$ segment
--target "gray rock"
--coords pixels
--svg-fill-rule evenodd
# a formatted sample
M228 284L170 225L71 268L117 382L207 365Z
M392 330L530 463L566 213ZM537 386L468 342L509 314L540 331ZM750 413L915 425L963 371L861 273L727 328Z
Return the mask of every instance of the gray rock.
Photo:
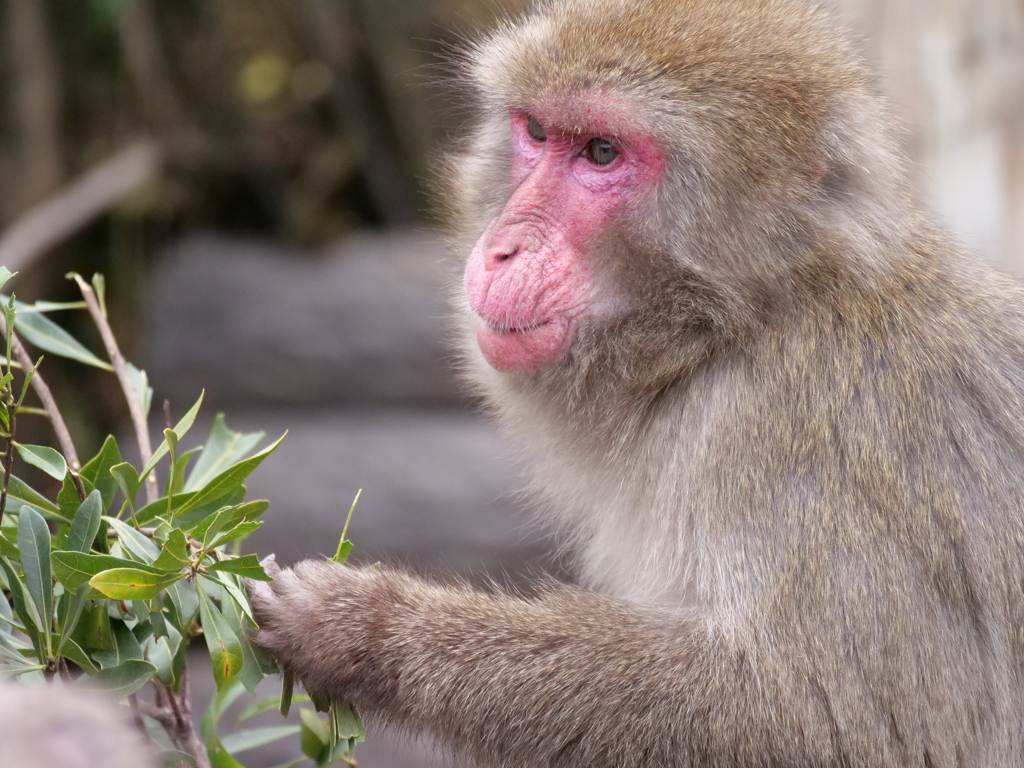
M276 245L204 236L184 239L163 254L153 277L147 339L149 375L159 388L157 394L178 403L204 387L211 401L222 403L311 404L364 402L434 404L459 402L459 392L451 373L445 298L448 280L443 249L423 233L361 233L319 253L288 251Z

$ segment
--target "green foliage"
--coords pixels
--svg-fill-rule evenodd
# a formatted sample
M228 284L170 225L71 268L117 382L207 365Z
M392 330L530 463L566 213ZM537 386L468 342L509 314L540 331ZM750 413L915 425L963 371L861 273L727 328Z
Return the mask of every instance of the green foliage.
M258 450L265 434L234 432L218 413L206 441L190 450L181 450L200 411L202 396L165 436L142 467L125 460L113 435L76 473L76 464L53 447L17 443L14 430L25 396L24 381L18 388L11 370L12 331L49 352L105 368L111 367L73 339L65 340L41 320L45 311L69 308L65 305L20 306L12 297L0 305L6 321L6 366L0 364L0 437L5 443L0 494L0 674L25 678L60 679L125 699L151 684L160 690L158 701L171 702L182 693L188 644L202 636L206 643L218 692L203 718L200 731L208 756L188 756L188 742L168 731L168 740L177 748L163 755L164 765L244 767L232 754L298 734L302 752L320 766L340 759L351 764L354 747L365 736L357 715L347 704L333 707L328 722L311 710L301 710L302 724L240 730L221 739L217 727L225 708L247 691L252 695L270 667L248 638L254 626L245 580L272 581L255 554L239 554L239 545L258 527L269 505L267 501L246 501L245 480L280 444L283 437ZM62 483L54 499L11 473L14 456ZM244 709L238 722L291 702L291 682L286 682L285 696L259 700ZM131 394L148 410L151 393L145 372L127 366ZM146 480L156 472L166 477L162 493L142 499L157 486ZM336 559L342 561L352 546L343 537ZM0 266L0 287L11 276ZM25 380L36 373L34 368L20 374ZM161 728L156 720L149 720L146 727Z

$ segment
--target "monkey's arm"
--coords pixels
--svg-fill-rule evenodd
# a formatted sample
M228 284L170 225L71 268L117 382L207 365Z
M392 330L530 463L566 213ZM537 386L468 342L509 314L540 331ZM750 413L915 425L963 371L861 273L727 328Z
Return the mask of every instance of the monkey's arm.
M703 624L653 612L566 586L530 599L490 594L468 588L434 585L388 569L357 569L308 560L278 575L274 583L253 585L253 608L261 628L255 638L313 692L351 700L366 714L415 731L429 731L446 744L488 765L593 766L669 766L700 765L726 758L733 764L772 764L771 757L816 763L831 752L831 736L822 711L806 713L806 692L788 701L778 693L784 687L752 667L752 656L712 636Z

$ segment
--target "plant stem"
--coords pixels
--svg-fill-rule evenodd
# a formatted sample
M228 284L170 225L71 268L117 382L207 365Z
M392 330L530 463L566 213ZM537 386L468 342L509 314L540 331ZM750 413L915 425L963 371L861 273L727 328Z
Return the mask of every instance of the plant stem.
M5 511L9 484L13 463L13 458L16 429L16 409L12 405L8 407L9 425L9 435L7 442L4 458L4 470L2 486L0 489L0 523L2 523L4 511Z
M192 716L186 663L182 667L180 689L177 694L170 686L161 686L163 693L167 698L169 707L173 714L173 720L165 725L173 737L182 749L195 757L198 768L212 768L204 745L195 730L195 724Z
M24 372L34 371L29 385L39 398L52 425L62 452L66 460L81 500L86 497L84 484L78 474L81 467L79 458L69 431L50 389L38 370L34 370L35 364L17 335L12 333L11 342L12 352ZM0 314L0 334L6 334L6 325L4 317Z
M24 346L16 334L12 334L12 351L25 372L34 371L29 385L39 398L50 420L64 456L71 471L71 475L81 501L86 498L85 486L79 474L81 467L79 458L69 431L50 389L39 372ZM0 317L0 325L4 322Z
M86 302L89 311L98 329L128 404L129 411L137 439L142 465L147 465L152 455L152 450L148 426L142 407L140 395L136 390L127 369L125 360L119 349L117 342L92 287L76 275L75 278ZM153 503L160 497L155 472L150 472L145 485L147 503Z

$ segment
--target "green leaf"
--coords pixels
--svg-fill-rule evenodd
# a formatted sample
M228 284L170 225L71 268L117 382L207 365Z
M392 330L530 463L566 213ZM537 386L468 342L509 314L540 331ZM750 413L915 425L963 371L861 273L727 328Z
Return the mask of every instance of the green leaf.
M19 578L12 564L6 558L0 557L0 566L4 571L13 603L14 612L21 620L26 632L29 636L38 658L42 659L47 650L43 645L40 634L41 622L24 582Z
M256 627L256 623L246 593L238 584L240 578L230 573L214 571L201 575L199 579L200 583L210 587L210 591L216 594L217 589L224 593L223 597L230 597Z
M139 691L156 673L156 667L148 661L132 659L119 666L102 670L96 674L84 676L75 684L84 689L106 692L116 699L121 699Z
M269 455L281 444L287 432L275 442L255 455L232 466L215 477L200 489L192 499L177 512L178 516L193 508L198 507L207 502L221 498L242 485L246 477Z
M6 341L6 357L9 371L11 364L12 340L16 322L16 317L17 313L15 303L15 299L12 293L10 299L3 305L3 312L5 317Z
M201 623L210 653L213 672L218 689L233 678L241 669L244 659L241 643L221 613L203 590L199 590Z
M196 403L192 407L179 421L172 430L177 440L181 440L190 429L194 422L202 403L206 391L202 391ZM156 449L140 475L143 479L153 469L163 456L168 453L169 447L166 438Z
M126 362L126 368L134 390L139 402L143 417L148 417L152 403L153 389L149 384L148 377L145 371L138 368L129 362Z
M215 693L201 720L200 732L213 768L246 768L240 763L234 759L222 745L217 732L217 727L222 713L240 696L244 689L240 682L236 680L229 683Z
M0 634L10 634L14 621L14 616L10 605L1 588L0 591Z
M56 480L63 481L67 471L67 465L63 456L57 451L51 447L15 443L18 453L25 462L42 470Z
M196 585L189 581L179 581L169 587L167 593L171 600L177 619L179 627L185 627L192 621L199 609L199 600Z
M20 552L13 540L7 538L8 534L0 527L0 556L10 558L10 559L20 561ZM12 534L16 536L16 533Z
M243 539L248 536L263 525L263 520L258 522L246 522L240 523L229 530L218 535L210 544L208 548L213 549L223 546L233 541Z
M361 719L351 704L334 702L332 706L332 715L334 719L338 737L345 740L353 739L358 743L365 741L366 731Z
M155 597L158 593L185 576L185 572L174 574L156 574L133 567L134 568L115 568L98 573L89 580L89 584L107 597L117 600L147 600Z
M209 547L210 541L211 543L234 515L234 511L232 507L222 507L216 514L208 524L204 526L203 539L204 546ZM199 534L197 530L192 534L198 538Z
M257 556L253 554L248 554L237 558L220 561L208 566L207 569L213 571L224 571L234 573L246 578L262 581L273 581L260 564Z
M62 641L62 645L56 654L66 657L88 674L95 674L99 671L93 662L80 646L73 639L67 638Z
M71 302L56 302L40 300L30 304L25 304L17 302L18 311L25 313L45 313L59 311L88 309L85 301Z
M356 506L363 490L359 488L351 505L343 529L336 554L333 559L336 562L343 564L347 559L353 547L352 543L347 540L347 534L354 512Z
M185 485L185 491L194 491L203 488L216 476L230 467L245 456L265 438L265 432L244 433L236 432L225 426L224 414L218 413L215 418L211 430L200 457L193 469Z
M0 266L0 288L13 277L17 273L13 273L8 270L5 266Z
M146 649L147 658L158 666L158 675L163 683L174 686L177 682L174 662L180 648L182 640L182 636L178 629L168 623L166 627L168 631L166 637L151 637L147 640Z
M68 591L65 587L65 594L61 599L60 621L61 633L56 651L56 655L61 655L67 643L72 641L71 636L77 628L83 614L91 589L87 584L83 584L75 591Z
M267 694L245 706L238 715L236 719L238 723L244 722L257 716L278 708L280 701L280 694Z
M94 490L80 505L73 519L67 542L67 550L82 553L89 552L99 530L103 511L103 502L100 490Z
M255 626L233 600L225 600L223 604L223 616L240 642L243 658L243 663L238 676L251 695L256 696L256 686L262 681L264 674L254 649L249 641L247 630Z
M340 542L336 555L333 559L334 561L342 564L346 562L354 546L353 542L349 540L344 540Z
M272 726L239 731L230 734L222 739L222 747L231 754L236 754L272 743L296 734L300 732L300 726L294 725Z
M174 515L175 511L185 505L195 494L189 493L162 497L138 509L135 514L135 521L137 525L142 526L147 524L158 518L167 519Z
M30 507L26 506L21 508L18 530L18 543L21 554L21 563L25 576L25 584L42 621L40 628L43 634L49 651L49 634L52 623L53 611L53 592L52 573L50 565L50 533L46 523L42 516Z
M90 483L101 493L103 510L105 513L110 508L119 485L111 472L112 468L122 463L122 460L116 440L113 436L108 436L99 452L83 466L79 474L86 481Z
M109 650L94 653L93 657L104 669L118 667L130 660L144 658L143 650L136 637L123 621L116 620L111 622L114 639L114 647Z
M80 505L84 499L80 496L78 488L69 469L65 475L57 499L57 503L62 515L69 520L72 520L78 510ZM94 489L87 481L82 480L86 493L86 498Z
M141 483L140 478L134 466L127 462L123 462L109 468L109 473L120 488L125 497L130 509L134 512L135 508L135 499Z
M159 555L160 549L155 543L143 534L123 521L109 517L103 517L116 531L120 542L131 554L147 564L153 563Z
M26 505L31 507L45 516L67 522L71 522L61 512L58 506L54 504L30 487L16 476L12 475L10 479L8 490L8 504L9 508L13 506L11 502L18 502L19 506Z
M187 464L191 457L203 450L201 446L190 449L178 456L175 461L169 476L165 495L168 496L181 494L183 490L186 473Z
M294 694L294 676L289 670L285 669L281 672L282 686L280 697L280 712L283 717L287 718L289 714Z
M86 608L84 615L74 633L74 638L79 645L90 651L110 649L114 647L113 631L106 601L93 602ZM86 585L86 589L92 590Z
M301 724L300 747L304 754L318 763L330 746L330 726L328 722L320 718L315 711L308 709L300 709Z
M198 538L203 535L213 520L213 516L225 508L233 507L242 503L246 495L246 486L243 484L222 497L196 507L175 517L174 521L175 526L187 531L192 531L193 538ZM197 492L185 495L194 498Z
M153 562L153 567L168 570L177 570L189 564L191 559L189 553L188 543L184 533L178 529L173 529L170 533L157 560Z
M112 569L135 569L145 571L156 577L165 578L175 572L159 569L133 561L108 555L85 553L74 551L54 551L51 556L51 562L57 578L69 591L73 592L83 585L88 583L93 576Z
M107 318L107 309L105 301L105 276L101 273L94 273L91 282L93 288L103 316Z
M24 339L34 346L47 352L78 361L104 370L113 371L113 367L96 356L58 325L41 313L24 312L18 314L15 323L15 328Z

